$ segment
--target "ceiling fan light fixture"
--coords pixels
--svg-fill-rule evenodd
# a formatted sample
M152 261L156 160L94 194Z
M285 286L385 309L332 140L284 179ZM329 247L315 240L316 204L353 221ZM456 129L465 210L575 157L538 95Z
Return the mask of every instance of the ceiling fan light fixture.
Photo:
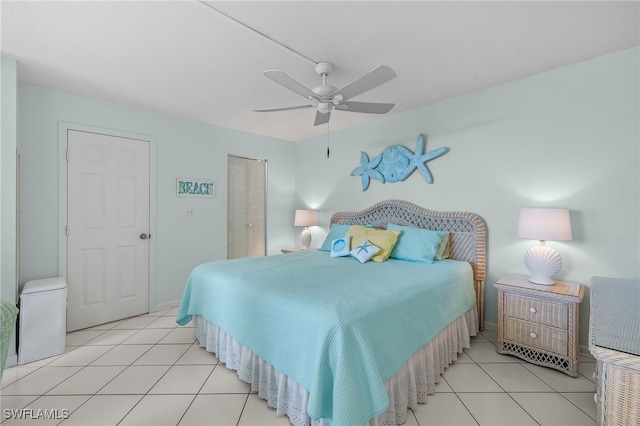
M329 102L320 102L318 105L317 109L321 114L325 114L331 111L332 109L332 104Z

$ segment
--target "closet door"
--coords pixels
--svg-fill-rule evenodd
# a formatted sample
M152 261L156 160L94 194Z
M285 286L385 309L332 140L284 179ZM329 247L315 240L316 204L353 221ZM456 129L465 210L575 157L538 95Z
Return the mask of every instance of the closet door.
M266 160L244 158L230 155L228 159L228 193L227 259L247 257L262 256L266 255Z

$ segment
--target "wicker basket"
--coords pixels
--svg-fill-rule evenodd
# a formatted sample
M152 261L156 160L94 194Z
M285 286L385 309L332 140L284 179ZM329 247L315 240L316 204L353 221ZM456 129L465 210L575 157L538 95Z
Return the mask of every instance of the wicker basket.
M591 307L589 341L589 350L597 361L597 392L595 397L598 410L598 421L600 425L619 426L640 425L640 332L640 313L637 308L640 304L640 281L598 277L593 277L591 283Z

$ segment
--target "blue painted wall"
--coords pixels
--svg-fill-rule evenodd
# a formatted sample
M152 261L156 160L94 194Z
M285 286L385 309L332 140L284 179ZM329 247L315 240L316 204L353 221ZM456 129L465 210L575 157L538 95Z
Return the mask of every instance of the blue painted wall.
M565 207L571 210L573 241L547 243L562 254L564 266L557 278L588 284L592 275L640 278L640 155L639 104L640 49L634 48L406 112L389 116L379 121L330 134L331 159L326 158L327 136L319 137L295 144L296 158L305 160L306 168L296 172L296 193L299 198L320 208L321 227L313 228L314 240L322 242L330 216L334 211L360 209L384 199L403 199L434 210L474 211L484 217L488 226L488 272L485 316L488 328L497 323L497 294L491 283L506 272L528 273L523 263L524 252L538 242L518 239L515 234L520 207ZM401 183L385 184L372 180L367 191L362 192L360 176L350 176L350 172L360 164L360 150L373 157L389 146L399 144L412 149L420 132L426 136L426 151L445 146L451 148L447 154L428 163L435 182L430 184L417 172ZM588 292L581 313L581 340L585 345L588 329L589 297Z
M17 304L16 288L17 274L16 266L17 256L17 218L16 214L17 202L17 123L16 119L17 109L17 65L15 60L7 58L1 58L0 87L0 130L1 134L0 157L0 285L0 298L11 303ZM7 366L15 362L15 340L12 340L8 350L8 357Z
M324 240L330 215L335 211L359 209L386 198L404 199L435 210L472 210L485 218L489 231L488 275L485 314L489 329L497 320L496 293L490 283L506 272L526 273L522 260L525 250L535 243L515 237L518 214L520 207L551 206L571 208L574 241L550 244L562 254L565 266L557 278L589 283L591 275L639 278L640 198L639 50L635 48L402 113L392 114L376 122L329 134L332 158L326 159L327 135L295 143L235 131L22 83L17 84L17 145L22 153L22 252L21 281L58 275L60 226L59 207L59 127L61 122L151 136L156 140L156 264L156 304L170 303L179 299L186 278L192 267L204 261L226 257L226 159L228 153L269 160L268 253L298 244L299 229L292 226L294 208L319 207L321 226L312 228L316 247ZM435 181L430 185L416 172L402 183L388 184L372 181L368 191L362 192L360 178L349 174L359 164L360 150L375 155L393 144L414 148L418 134L426 135L426 151L447 145L451 151L428 164ZM209 178L217 182L218 194L213 200L194 200L175 197L175 177ZM588 296L581 310L581 341L586 344ZM187 206L196 210L193 219L185 216ZM304 169L295 170L295 164L305 164Z
M61 184L58 179L61 174L60 159L64 153L60 151L59 126L67 125L121 132L153 138L155 146L155 158L151 159L156 171L156 180L151 182L155 200L156 228L151 230L156 252L151 275L156 276L155 291L151 298L158 306L179 300L187 277L193 267L204 262L226 258L227 180L227 154L264 159L268 162L267 248L269 253L279 253L280 248L292 245L292 217L294 209L294 153L292 143L213 126L76 95L25 83L18 83L19 108L18 112L19 146L22 153L22 243L21 282L61 274L59 266L59 239L65 238L61 225L65 221L59 215ZM176 197L176 180L179 176L214 180L217 187L216 198L197 198ZM187 217L186 208L194 209L193 217Z

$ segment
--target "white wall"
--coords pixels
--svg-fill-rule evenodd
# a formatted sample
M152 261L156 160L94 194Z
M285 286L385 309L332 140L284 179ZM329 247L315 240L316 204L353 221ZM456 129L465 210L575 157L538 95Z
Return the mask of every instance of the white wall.
M433 210L474 211L485 219L488 229L488 270L485 317L489 328L497 323L497 295L492 283L506 272L528 273L523 264L524 251L538 242L517 239L516 228L520 207L565 207L571 210L573 241L547 243L561 253L565 265L556 278L581 282L587 285L593 275L639 278L640 242L639 74L639 49L635 48L406 112L388 116L379 121L330 134L331 158L326 158L326 135L296 144L296 159L306 165L305 170L296 170L296 192L299 198L320 210L321 228L313 228L314 242L319 246L325 235L330 215L337 210L358 210L385 199L403 199ZM414 150L419 133L426 134L426 151L445 146L451 151L427 164L434 177L434 183L429 185L417 171L405 181L391 184L372 181L368 190L362 193L360 179L349 174L359 164L361 150L372 158L389 146L398 144ZM588 291L581 308L581 343L587 342L589 302Z
M18 83L18 145L22 154L22 241L21 284L29 280L65 274L59 268L59 239L64 238L59 211L61 185L58 178L66 172L60 165L59 126L75 125L149 137L154 140L155 154L152 163L157 179L150 184L155 190L156 229L151 230L156 260L151 265L155 291L150 297L158 305L174 302L180 299L187 277L194 266L204 262L226 258L226 217L227 155L232 154L268 160L268 226L267 245L269 254L279 253L280 248L290 246L293 241L292 218L294 207L294 152L292 143L208 125L71 94L25 83ZM208 178L216 181L217 193L214 199L176 198L176 177ZM186 217L186 208L194 208L194 217Z

